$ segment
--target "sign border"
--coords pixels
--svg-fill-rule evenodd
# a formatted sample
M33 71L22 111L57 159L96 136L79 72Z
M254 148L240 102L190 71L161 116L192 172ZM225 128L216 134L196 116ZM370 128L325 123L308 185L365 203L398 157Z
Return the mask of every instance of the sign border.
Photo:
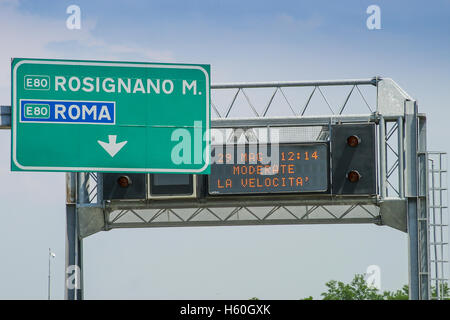
M210 81L208 73L203 67L198 65L145 63L134 62L108 62L94 61L52 60L24 59L15 64L12 73L12 135L12 158L14 165L23 170L34 171L40 171L85 172L89 171L110 172L151 173L201 173L207 169L210 164L210 113ZM163 68L192 69L204 72L207 87L205 96L206 100L206 151L208 156L203 167L199 169L180 169L148 168L115 168L93 167L62 167L40 166L25 166L20 164L17 159L16 149L17 145L16 129L17 117L17 87L16 82L17 74L17 70L21 65L26 63L33 64L46 64L69 65L98 66L112 66L131 67L144 68L142 67ZM11 61L14 63L14 59Z

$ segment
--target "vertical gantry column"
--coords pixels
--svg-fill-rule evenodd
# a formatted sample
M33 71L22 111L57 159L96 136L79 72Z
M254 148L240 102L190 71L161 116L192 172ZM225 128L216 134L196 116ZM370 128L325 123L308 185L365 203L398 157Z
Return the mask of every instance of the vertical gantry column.
M431 291L430 270L431 266L430 257L429 215L428 204L429 199L428 172L428 156L426 144L426 120L425 116L418 115L418 162L419 166L418 183L418 200L419 204L418 209L418 218L419 254L419 276L420 294L419 299L427 300L431 298Z
M79 233L79 220L77 204L80 204L89 202L88 195L88 185L89 173L67 173L66 178L66 261L65 265L66 269L65 280L65 300L83 300L83 286L82 239Z
M429 263L428 244L429 246L428 231L427 190L427 175L426 170L427 166L426 153L426 135L425 118L418 115L417 106L415 101L405 100L405 125L404 129L405 153L405 193L407 200L407 215L409 254L409 293L410 299L416 300L429 299Z
M387 173L386 168L387 164L386 147L386 124L383 116L381 114L379 125L379 153L380 161L379 159L380 167L380 187L379 185L381 199L385 199L387 194L386 189L387 191Z

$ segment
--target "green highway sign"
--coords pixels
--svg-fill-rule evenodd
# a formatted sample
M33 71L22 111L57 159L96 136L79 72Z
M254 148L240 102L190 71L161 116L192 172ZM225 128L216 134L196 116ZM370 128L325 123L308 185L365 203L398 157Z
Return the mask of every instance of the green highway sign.
M61 60L27 59L12 59L12 119L11 123L12 155L11 168L15 171L84 171L186 173L208 174L210 170L210 65L204 65Z

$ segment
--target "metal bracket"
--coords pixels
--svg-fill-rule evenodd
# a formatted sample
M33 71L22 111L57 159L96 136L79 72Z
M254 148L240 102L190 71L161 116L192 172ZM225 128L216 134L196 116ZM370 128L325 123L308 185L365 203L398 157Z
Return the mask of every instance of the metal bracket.
M79 224L79 235L81 238L85 238L96 233L100 231L106 231L105 224L105 219L104 210L102 207L96 206L77 205Z
M381 225L385 225L401 231L407 233L407 213L406 200L402 199L385 199L380 202L380 207Z
M390 78L383 78L378 82L377 91L378 89L377 98L378 98L377 111L384 116L403 116L405 112L404 108L404 104L405 100L414 100Z
M0 129L10 129L11 125L11 106L0 106Z

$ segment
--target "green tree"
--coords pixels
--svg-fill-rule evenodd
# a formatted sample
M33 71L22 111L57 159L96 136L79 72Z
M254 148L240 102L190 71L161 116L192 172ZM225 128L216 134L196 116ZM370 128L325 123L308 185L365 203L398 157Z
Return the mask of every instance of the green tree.
M441 297L445 297L444 300L450 300L450 289L448 285L448 282L444 282L439 284L439 293ZM431 291L433 299L437 297L437 288L432 286Z
M401 290L393 291L392 292L388 291L384 291L383 294L383 300L408 300L409 298L409 289L408 285L404 285Z
M326 283L327 291L321 294L324 300L383 300L383 295L379 293L377 289L373 287L369 287L366 282L362 274L357 274L349 284L346 284L340 281L332 280Z
M357 274L349 284L346 284L340 281L332 280L326 283L327 291L321 294L323 300L409 300L409 289L408 285L404 285L401 290L391 291L385 291L381 292L376 288L368 286L364 278L364 274ZM440 284L440 296L449 297L450 295L450 289L447 282ZM432 298L437 298L437 292L436 288L432 286L431 289L431 294ZM448 301L450 298L447 298Z
M324 300L409 300L409 289L408 285L404 285L401 290L391 291L385 291L381 292L376 288L367 285L363 274L356 274L351 282L347 284L340 281L332 280L326 283L327 291L322 293L321 296ZM450 289L447 281L439 285L440 297L445 297L445 300L450 300ZM437 292L436 287L432 286L431 289L431 294L432 298L437 298ZM312 295L301 300L313 300ZM249 300L259 300L256 296Z

